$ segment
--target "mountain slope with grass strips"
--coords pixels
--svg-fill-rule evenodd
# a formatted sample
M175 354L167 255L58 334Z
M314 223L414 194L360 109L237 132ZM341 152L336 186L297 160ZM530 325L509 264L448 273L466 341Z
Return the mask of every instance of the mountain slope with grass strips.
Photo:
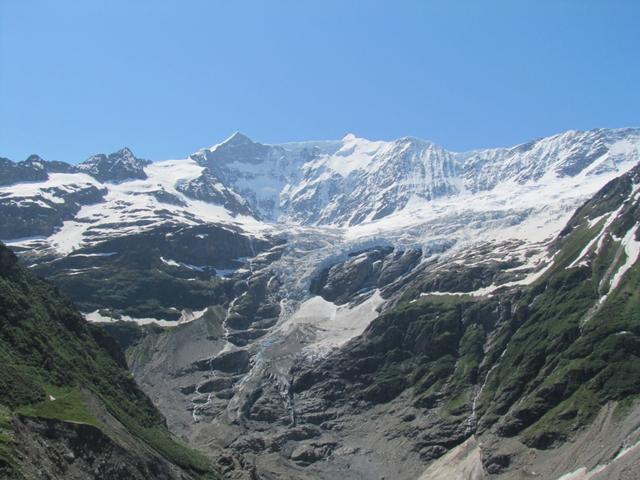
M0 370L0 478L57 478L71 479L104 478L213 479L219 478L205 456L188 448L169 434L162 416L135 383L127 371L124 356L114 340L100 328L86 323L70 302L61 297L53 287L38 279L18 265L12 252L0 244L0 360L3 366Z

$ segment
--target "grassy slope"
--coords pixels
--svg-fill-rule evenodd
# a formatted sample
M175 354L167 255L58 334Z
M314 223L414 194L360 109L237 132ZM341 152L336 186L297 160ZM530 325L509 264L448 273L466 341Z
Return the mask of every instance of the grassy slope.
M164 420L146 396L140 391L127 370L123 354L111 337L99 328L86 323L70 303L59 295L55 289L16 265L15 256L0 244L0 361L4 367L0 371L0 402L5 413L9 411L100 425L84 402L79 389L87 389L103 403L110 413L126 426L128 430L170 461L199 477L216 477L206 457L186 447L170 436L164 425ZM5 464L18 468L11 454L10 433L2 433L0 437L0 458ZM48 395L57 398L53 402ZM6 422L4 432L8 431Z
M600 304L601 297L607 293L611 275L626 260L619 239L640 220L640 210L630 194L636 172L629 174L608 185L577 212L557 242L557 254L553 269L524 297L522 305L527 312L527 318L514 335L503 362L489 383L483 403L496 402L487 410L495 415L502 414L507 402L500 404L501 396L523 397L518 406L512 410L502 426L504 434L516 433L524 429L524 440L531 445L543 447L567 436L576 428L591 420L601 405L610 400L627 400L640 392L640 266L636 265L627 271L622 283ZM569 268L574 259L602 229L605 221L592 222L605 213L616 211L621 206L620 212L599 245L595 243L588 254L589 263Z

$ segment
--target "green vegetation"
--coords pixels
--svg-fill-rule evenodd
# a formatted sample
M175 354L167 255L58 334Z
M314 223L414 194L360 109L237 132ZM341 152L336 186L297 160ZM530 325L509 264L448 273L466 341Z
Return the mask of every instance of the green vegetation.
M364 399L375 402L389 401L409 387L413 387L416 405L431 408L444 399L449 399L451 405L444 405L449 410L455 412L468 396L468 389L477 382L478 372L483 356L483 346L486 341L486 333L493 325L493 313L497 305L495 301L467 296L425 296L413 302L405 302L376 320L365 334L363 346L354 352L364 364L373 366L373 372L364 372L365 388L360 392Z
M226 312L224 308L219 305L209 307L203 316L207 330L208 336L212 338L221 338L224 334L224 330L223 325L224 319Z
M47 398L40 402L21 406L16 409L17 413L28 416L56 419L81 423L89 424L100 428L102 425L90 411L83 397L79 388L65 388L49 386L45 388L47 392Z
M16 458L14 432L13 426L11 422L12 416L10 409L4 406L0 405L0 476L6 475L7 476L12 475L18 478L23 477L20 471L18 458Z
M607 401L626 401L640 393L640 266L632 267L622 284L595 313L591 314L600 297L597 286L604 274L604 261L597 259L591 268L557 268L523 294L518 292L497 298L475 298L463 296L424 296L415 302L402 304L375 321L366 334L363 355L379 355L378 367L368 375L363 393L366 399L386 402L411 386L418 405L426 408L441 407L440 415L468 415L473 394L488 372L494 366L478 401L479 416L484 416L484 426L499 422L499 431L505 435L523 434L523 440L531 446L543 448L567 437L577 428L588 423ZM582 240L570 248L576 253L563 257L569 263L592 237L576 230ZM599 253L606 258L612 258L611 249L618 248L615 241ZM492 336L489 351L483 352L490 331Z
M212 468L210 459L200 452L189 447L184 444L178 439L170 435L166 428L159 426L147 428L139 428L133 421L127 425L132 432L145 441L150 445L164 457L173 463L196 475L200 480L218 480L220 477Z
M70 302L59 295L57 290L18 266L14 255L0 244L0 360L3 364L0 374L0 404L19 414L91 424L101 429L101 423L97 420L85 398L84 391L96 399L133 434L169 460L197 477L215 478L215 473L204 456L191 450L172 437L166 429L163 418L135 383L127 369L124 356L114 339L99 327L86 323ZM16 472L20 467L11 456L10 431L6 420L1 422L0 458Z
M347 350L356 380L356 394L371 402L386 402L410 388L416 406L437 410L440 417L470 418L471 405L477 393L477 428L481 431L496 424L499 434L506 436L520 435L525 444L538 448L547 448L571 436L576 430L589 423L605 404L616 401L620 415L640 396L640 263L629 269L615 291L608 292L611 277L626 260L620 239L640 221L640 208L635 201L625 202L630 191L629 176L608 185L576 213L553 246L554 264L536 283L520 290L497 292L491 297L420 295L421 284L410 284L398 305L374 321L357 344ZM598 242L594 243L578 266L569 267L590 242L600 234L608 218L592 221L615 210L619 213ZM448 281L466 288L473 285L475 272L470 270L452 273ZM466 275L471 278L455 280L455 275Z
M571 263L602 228L604 219L589 229L587 221L619 208L626 197L600 193L574 216L557 245L558 250L554 266L520 301L518 311L523 312L518 321L512 322L514 331L503 359L491 375L480 400L481 410L494 420L510 412L500 423L501 433L511 435L522 432L524 441L531 446L546 448L567 437L576 429L592 420L602 406L609 401L624 402L628 405L640 392L640 265L634 265L626 274L622 283L604 300L602 296L607 292L611 276L625 260L618 237L624 235L640 218L638 209L633 202L626 203L598 246L594 245L589 254L590 264L567 268ZM622 188L614 182L603 189L611 193Z

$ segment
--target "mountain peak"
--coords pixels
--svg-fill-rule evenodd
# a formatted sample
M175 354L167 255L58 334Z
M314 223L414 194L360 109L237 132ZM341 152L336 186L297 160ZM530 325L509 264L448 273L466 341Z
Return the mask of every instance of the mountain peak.
M85 172L102 182L120 182L132 179L143 179L147 178L143 168L151 162L137 158L127 146L121 149L108 155L104 154L97 154L90 157L78 166L80 170Z
M250 138L239 131L236 131L231 135L221 142L214 145L206 150L210 152L215 152L220 148L224 149L226 147L238 147L246 145L256 145Z
M123 156L136 158L132 151L127 147L123 147L123 148L111 155L114 155Z
M413 136L405 136L398 139L397 142L404 143L425 144L435 144L434 142Z
M43 162L44 160L39 155L35 154L32 154L24 161L29 162Z
M31 154L28 158L20 163L20 165L37 170L45 170L45 162L39 155L35 154Z
M221 144L241 144L254 143L250 138L239 131L236 131Z

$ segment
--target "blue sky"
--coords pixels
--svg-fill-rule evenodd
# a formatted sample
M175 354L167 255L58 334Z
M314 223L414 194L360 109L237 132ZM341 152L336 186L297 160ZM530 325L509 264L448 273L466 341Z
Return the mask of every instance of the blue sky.
M227 1L201 0L0 0L0 155L19 160L34 152L46 158L78 162L93 153L113 151L127 144L139 156L152 159L181 158L199 148L215 144L237 129L260 141L271 143L308 139L339 138L349 132L372 139L388 139L410 135L432 140L454 150L510 145L565 130L640 125L640 3L636 0L471 0L467 1L241 0Z

